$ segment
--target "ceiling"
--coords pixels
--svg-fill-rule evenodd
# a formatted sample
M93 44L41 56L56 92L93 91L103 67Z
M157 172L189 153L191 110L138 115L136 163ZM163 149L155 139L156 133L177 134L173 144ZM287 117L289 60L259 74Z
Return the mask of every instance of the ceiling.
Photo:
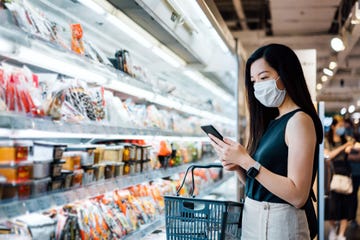
M322 89L317 91L317 101L325 101L326 112L339 112L342 107L347 107L353 103L358 109L357 103L360 98L360 84L358 80L360 77L360 44L358 41L360 34L359 25L351 25L349 15L351 13L356 0L322 0L320 1L308 0L213 0L232 34L242 45L248 55L257 48L265 44L272 43L281 43L287 45L293 49L317 49L317 83L322 83ZM339 35L340 32L346 38L345 42L346 48L344 51L337 53L331 49L330 42L333 37ZM324 67L328 68L331 60L336 60L338 63L338 67L334 69L334 75L328 80L324 82L321 79Z

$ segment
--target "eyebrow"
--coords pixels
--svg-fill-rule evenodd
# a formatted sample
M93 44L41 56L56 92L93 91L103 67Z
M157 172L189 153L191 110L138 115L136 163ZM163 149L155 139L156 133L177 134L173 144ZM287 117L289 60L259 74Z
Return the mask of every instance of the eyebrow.
M261 72L256 75L258 76L264 73L268 73L270 71L265 70ZM255 76L250 76L252 78Z

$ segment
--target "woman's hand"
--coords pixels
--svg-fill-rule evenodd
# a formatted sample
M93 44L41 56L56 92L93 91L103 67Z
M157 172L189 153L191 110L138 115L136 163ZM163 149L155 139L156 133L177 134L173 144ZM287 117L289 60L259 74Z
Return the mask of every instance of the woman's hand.
M230 169L234 169L234 165L237 165L246 170L251 166L254 164L254 160L249 156L245 148L240 144L228 138L224 138L224 142L214 136L210 134L209 133L209 137L212 139L211 144L214 148L222 162L223 166Z

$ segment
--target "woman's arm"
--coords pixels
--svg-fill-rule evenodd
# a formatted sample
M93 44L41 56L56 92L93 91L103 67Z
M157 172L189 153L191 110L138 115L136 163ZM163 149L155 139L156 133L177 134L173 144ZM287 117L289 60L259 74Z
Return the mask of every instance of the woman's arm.
M286 128L285 140L288 146L288 176L282 176L274 173L262 166L255 179L264 187L275 195L287 202L298 208L302 207L308 198L311 186L313 163L316 144L316 134L314 125L310 116L303 112L297 112L289 121ZM214 142L212 144L221 158L226 164L230 163L238 165L246 171L255 164L255 160L251 158L244 147L238 143L226 138L224 139L225 143L212 137Z

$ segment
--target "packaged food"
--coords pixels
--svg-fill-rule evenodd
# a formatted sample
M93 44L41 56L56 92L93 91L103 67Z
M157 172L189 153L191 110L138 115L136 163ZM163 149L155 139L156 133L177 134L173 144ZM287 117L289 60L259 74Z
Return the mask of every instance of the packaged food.
M124 167L124 162L116 162L115 165L115 177L121 176L123 175Z
M1 140L0 143L0 162L6 162L15 161L15 162L28 160L29 152L30 147L32 146L32 142L30 141L19 141L5 140Z
M51 180L51 178L49 177L45 178L36 180L33 181L32 191L32 195L35 196L39 194L44 193L48 191L49 184Z
M119 146L115 145L116 146L106 146L104 152L103 160L106 162L118 162L122 161L123 156L124 146L118 145Z
M2 199L25 199L30 197L31 193L31 187L32 181L28 181L10 182L0 183L0 185L2 185L3 190Z
M16 221L22 222L23 223L27 225L31 233L32 237L32 239L55 239L56 221L48 216L38 213L31 213L33 214L22 215L24 216L17 217Z
M0 199L2 199L3 189L3 185L6 181L6 178L4 176L0 175Z
M94 163L94 150L97 148L93 145L68 145L66 149L67 152L71 152L75 155L80 155L80 160L81 166L86 166L93 165Z
M64 179L64 189L72 188L71 187L72 185L73 171L65 170L61 170L61 175Z
M61 172L64 164L65 164L65 161L63 160L61 161L55 161L51 163L51 177L57 177L61 176Z
M33 159L36 160L48 160L52 159L55 160L59 160L61 159L66 146L65 144L61 144L49 142L35 141L33 145Z
M61 190L63 188L64 184L64 177L60 177L62 176L54 178L52 178L52 179L49 186L50 186L50 190L52 191Z
M83 177L82 184L85 185L86 185L94 181L94 169L91 165L90 167L83 167L84 172L83 173Z
M115 163L107 163L105 167L105 179L113 178L115 175Z
M107 166L103 164L100 164L92 166L94 167L94 176L96 181L99 181L105 179L105 166Z
M82 169L77 169L79 170L74 170L73 175L74 173L72 181L72 186L75 187L81 186L84 183L82 183L84 172L84 170Z
M104 157L105 145L96 145L96 149L94 151L94 164L97 164L103 161Z
M50 172L52 160L40 160L38 161L33 161L33 178L35 179L39 179L44 178L50 176Z
M82 39L83 35L83 30L81 24L78 23L74 24L70 24L72 36L71 41L71 49L75 52L82 55L86 52L85 51L83 41Z
M64 166L63 164L62 169L66 170L70 170L73 171L81 168L81 154L83 153L77 152L64 152L63 154L63 158L65 161Z
M24 162L22 162L16 163L12 162L7 164L0 164L0 175L4 176L9 182L12 181L22 181L31 179L32 175L32 162L28 161Z

